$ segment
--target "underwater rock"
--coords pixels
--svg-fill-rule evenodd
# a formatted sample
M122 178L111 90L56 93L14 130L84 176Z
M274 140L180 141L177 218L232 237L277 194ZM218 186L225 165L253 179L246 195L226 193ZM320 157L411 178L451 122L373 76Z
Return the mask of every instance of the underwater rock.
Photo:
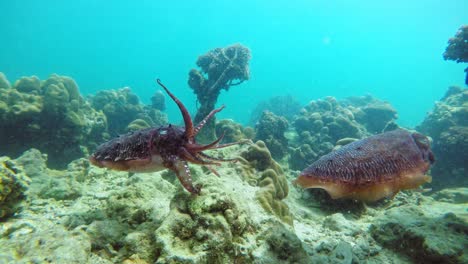
M41 82L37 77L24 77L17 81L12 89L0 89L0 143L3 147L1 154L16 157L30 148L36 148L48 154L49 165L56 168L65 168L67 163L86 154L89 147L94 147L96 143L102 141L107 126L105 116L91 108L80 96L75 82L70 78L53 74L46 80Z
M417 129L431 137L433 141L433 151L437 158L437 161L431 171L433 178L432 186L436 190L446 187L468 186L468 177L465 176L468 171L468 152L466 151L468 148L468 89L463 89L459 87L450 87L441 101L437 102L434 107Z
M307 254L302 245L302 243L295 233L287 227L280 223L278 223L270 227L271 232L266 236L266 241L271 248L271 252L276 255L276 258L287 263L311 263L309 258Z
M468 260L468 226L466 222L452 213L447 213L441 216L435 217L429 217L425 211L415 205L411 205L398 208L392 208L388 210L380 217L374 220L370 228L370 232L373 238L385 247L406 254L418 263L466 263Z
M261 117L264 111L268 111L278 116L286 118L288 122L292 122L295 115L299 113L302 107L298 100L294 97L290 95L284 96L277 96L273 97L268 100L260 102L255 108L252 112L249 123L250 125L255 126L255 125Z
M204 187L201 195L194 196L184 192L178 192L171 202L171 211L153 235L156 242L157 258L156 263L249 263L253 262L251 255L251 243L248 238L248 234L253 231L248 216L232 195L215 185L209 185Z
M282 200L288 196L289 189L286 177L279 164L274 161L268 149L263 141L258 141L254 144L249 146L248 149L242 152L240 160L242 164L238 169L245 181L246 181L253 186L257 186L261 188L256 192L256 197L258 201L266 211L277 216L280 219L286 223L292 224L293 220L288 207Z
M5 75L1 72L0 73L0 89L3 88L3 89L7 89L11 88L10 82L8 80Z
M250 75L249 66L249 61L251 57L249 49L241 44L236 44L222 48L217 48L209 51L205 54L198 57L196 64L201 70L192 69L189 73L189 78L188 83L190 87L197 96L197 99L200 104L194 119L195 124L201 122L214 108L221 90L229 90L230 87L240 84L249 79ZM197 138L201 143L215 140L215 118L211 118L207 123Z
M22 168L14 161L7 157L0 157L0 222L18 211L20 207L20 204L26 197L25 193L31 181L29 177L27 177Z
M457 188L443 189L439 191L438 191L431 195L434 199L443 202L451 203L456 204L468 204L468 188L466 187L459 187L461 188Z
M82 186L79 182L85 175L86 167L90 167L88 160L86 165L81 162L84 160L76 160L71 163L68 170L62 171L50 169L46 166L47 156L41 153L36 149L32 149L27 151L16 160L18 164L22 165L26 174L31 176L32 181L27 194L32 197L38 197L46 199L51 198L57 200L72 200L82 195ZM80 164L79 166L72 164Z
M256 135L255 140L261 140L265 143L269 150L272 156L275 160L279 160L283 158L287 153L288 147L288 141L284 135L288 126L288 121L283 117L278 116L269 111L265 111L260 118L255 128L256 130Z
M2 251L0 255L0 263L88 263L91 247L88 237L84 231L79 228L69 231L65 227L55 224L48 220L44 220L40 222L21 220L17 222L10 223L0 230L0 247Z

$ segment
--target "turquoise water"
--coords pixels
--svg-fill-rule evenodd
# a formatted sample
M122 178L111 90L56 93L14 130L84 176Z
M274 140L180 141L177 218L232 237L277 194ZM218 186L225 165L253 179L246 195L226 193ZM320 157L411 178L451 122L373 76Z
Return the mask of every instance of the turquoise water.
M120 1L85 0L81 1L0 1L0 32L0 68L11 81L23 76L36 75L44 79L52 73L71 76L76 80L82 93L89 94L99 90L130 86L145 103L157 88L153 79L160 77L194 113L196 97L187 85L188 71L195 66L197 57L211 49L239 42L251 49L251 80L222 94L218 101L228 106L220 116L245 123L249 120L251 112L258 102L276 95L294 94L304 104L311 100L330 95L340 98L369 93L379 98L390 101L399 112L399 124L411 126L418 124L450 85L464 85L464 65L443 61L442 55L448 40L467 19L468 0L440 1L433 0L417 1L304 1ZM173 104L169 102L169 119L173 122L180 119L180 114Z

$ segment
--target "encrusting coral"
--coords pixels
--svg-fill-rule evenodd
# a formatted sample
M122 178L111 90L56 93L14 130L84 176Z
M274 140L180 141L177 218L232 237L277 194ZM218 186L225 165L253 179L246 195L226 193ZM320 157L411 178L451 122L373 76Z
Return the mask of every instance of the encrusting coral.
M230 87L240 84L249 79L250 75L249 69L250 51L249 49L239 44L235 44L224 48L216 48L199 57L196 63L202 70L192 69L189 73L189 77L188 84L197 96L197 99L200 105L195 117L195 123L198 123L214 109L216 102L221 90L229 90ZM215 129L215 118L211 118L205 126L201 133L198 137L199 141L212 141L215 137L214 133Z
M243 165L237 168L239 172L250 185L260 187L256 194L257 199L265 210L272 214L276 215L280 219L286 223L292 224L292 216L289 211L288 207L282 200L288 196L289 189L286 177L280 165L274 161L268 149L263 141L257 141L256 143L249 146L248 149L242 152L240 161Z
M448 40L448 46L443 54L444 60L452 60L458 63L464 63L468 62L468 25L462 25L458 31L457 31L456 35ZM465 82L468 86L468 68L465 69L466 75Z

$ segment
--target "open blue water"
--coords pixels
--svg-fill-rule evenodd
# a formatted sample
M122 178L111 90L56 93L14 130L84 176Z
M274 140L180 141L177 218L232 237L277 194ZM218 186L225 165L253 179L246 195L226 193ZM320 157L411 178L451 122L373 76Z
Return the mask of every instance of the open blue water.
M208 1L122 1L87 0L73 1L47 0L2 0L0 4L0 70L12 81L24 75L36 75L43 79L52 73L71 76L76 80L82 93L89 94L99 90L130 86L145 103L157 88L153 79L160 77L193 112L195 108L195 96L187 85L188 71L195 66L197 57L211 49L239 42L251 48L251 80L222 94L218 102L228 105L220 117L233 118L239 122L247 122L253 109L259 101L278 95L292 94L305 104L310 100L330 95L340 98L368 93L391 102L399 112L399 124L410 126L417 125L450 85L464 85L464 65L444 61L442 57L448 38L453 36L461 25L468 22L468 0L395 0L391 1L311 0L271 1L264 0ZM169 115L172 122L180 120L178 109L170 102Z

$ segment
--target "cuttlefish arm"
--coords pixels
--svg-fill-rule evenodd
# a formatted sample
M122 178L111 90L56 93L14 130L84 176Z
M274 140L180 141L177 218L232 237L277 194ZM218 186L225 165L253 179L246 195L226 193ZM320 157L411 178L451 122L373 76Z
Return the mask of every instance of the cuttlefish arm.
M188 164L185 160L177 159L175 159L169 168L170 169L175 172L176 175L179 180L183 186L186 190L193 194L199 194L200 192L200 187L196 186L193 185L193 183L190 171Z

